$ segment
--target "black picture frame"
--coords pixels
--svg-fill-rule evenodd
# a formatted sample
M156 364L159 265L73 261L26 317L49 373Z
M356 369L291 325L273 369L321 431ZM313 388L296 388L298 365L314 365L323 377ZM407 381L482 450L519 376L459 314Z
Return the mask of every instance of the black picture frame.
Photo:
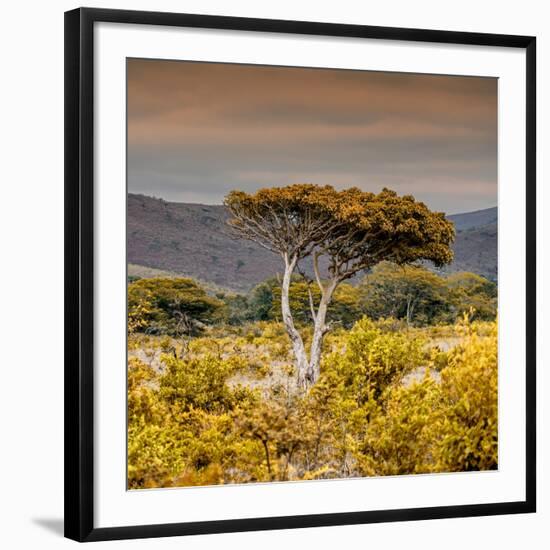
M80 8L65 13L65 536L76 541L91 541L325 526L536 512L536 357L536 249L535 245L536 119L536 37L309 22L135 11ZM94 42L93 27L96 22L285 33L453 44L503 47L524 49L526 53L526 239L526 343L526 497L525 501L405 509L276 517L255 517L244 519L99 528L94 527L93 415L94 409L93 368L94 346L94 265L93 136Z

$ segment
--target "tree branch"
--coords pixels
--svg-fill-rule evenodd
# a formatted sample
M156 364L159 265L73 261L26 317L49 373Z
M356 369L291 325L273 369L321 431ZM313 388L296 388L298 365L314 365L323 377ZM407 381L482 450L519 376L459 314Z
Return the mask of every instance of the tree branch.
M316 281L319 288L323 296L325 293L325 289L322 283L322 281L320 273L318 260L320 255L318 252L314 252L313 255L313 265Z
M308 281L308 286L307 286L309 302L311 315L312 315L313 322L315 322L317 317L315 310L314 302L312 294L311 289Z

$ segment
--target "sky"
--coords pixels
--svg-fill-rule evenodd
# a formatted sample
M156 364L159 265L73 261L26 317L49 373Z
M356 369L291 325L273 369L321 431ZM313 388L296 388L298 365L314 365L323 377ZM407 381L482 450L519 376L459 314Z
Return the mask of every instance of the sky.
M450 214L497 206L497 80L492 78L211 63L129 59L128 67L128 191L163 198L168 201L210 204L221 204L225 195L236 188L250 193L260 188L298 183L330 184L339 189L355 186L375 193L387 186L401 194L412 194L433 209Z

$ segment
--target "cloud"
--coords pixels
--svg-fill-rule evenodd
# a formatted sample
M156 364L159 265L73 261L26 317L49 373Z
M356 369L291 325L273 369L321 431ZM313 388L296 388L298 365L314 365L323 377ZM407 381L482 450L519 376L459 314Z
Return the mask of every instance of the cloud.
M409 193L448 211L472 206L478 208L496 204L497 104L497 83L495 79L339 70L288 68L206 63L128 60L128 161L130 190L175 200L219 203L229 190L236 187L249 191L268 185L282 185L298 181L333 184L338 187L356 185L375 190L384 185Z

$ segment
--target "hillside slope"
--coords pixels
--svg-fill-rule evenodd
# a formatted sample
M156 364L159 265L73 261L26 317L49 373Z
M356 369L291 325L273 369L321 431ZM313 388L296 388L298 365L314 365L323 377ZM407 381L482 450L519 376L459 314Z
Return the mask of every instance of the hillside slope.
M127 242L127 259L129 263L185 275L238 291L246 291L259 282L281 271L281 259L251 242L232 238L227 230L228 213L222 205L210 205L174 203L141 195L128 194ZM497 270L497 239L496 208L471 213L449 216L459 229L454 247L456 259L447 271L472 271L496 280Z
M228 233L226 223L228 214L223 206L194 204L172 203L140 195L128 194L127 242L127 259L129 263L180 273L236 290L246 290L258 282L274 275L280 268L280 259L252 242L233 239Z
M455 225L456 231L462 231L489 225L497 225L498 211L497 207L491 208L465 213L450 215L448 217Z

